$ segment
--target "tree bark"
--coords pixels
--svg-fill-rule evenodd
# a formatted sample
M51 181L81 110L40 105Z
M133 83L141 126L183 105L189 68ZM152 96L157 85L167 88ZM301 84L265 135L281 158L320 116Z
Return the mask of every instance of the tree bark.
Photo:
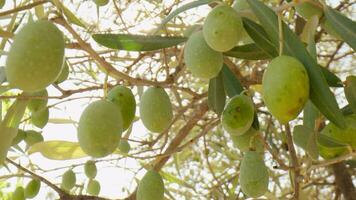
M344 162L340 162L340 163L333 164L332 167L335 177L336 186L341 192L346 200L356 200L356 190L354 185L353 184L351 176L348 172L346 166Z

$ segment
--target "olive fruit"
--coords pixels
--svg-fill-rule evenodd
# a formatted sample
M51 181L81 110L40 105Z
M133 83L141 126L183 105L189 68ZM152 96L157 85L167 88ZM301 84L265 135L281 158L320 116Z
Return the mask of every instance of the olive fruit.
M354 149L356 149L356 114L351 115L345 117L347 127L343 129L337 126L331 122L321 131L321 134L328 136L338 142L348 144Z
M140 113L140 117L145 127L149 130L153 132L161 132L167 129L172 121L173 115L172 106L168 95L163 88L157 87L150 87L145 91L141 97L140 107L139 109Z
M78 139L80 146L84 152L93 157L104 157L114 152L119 142L122 133L123 127L123 122L120 109L113 103L106 100L99 100L90 104L85 109L82 114L79 121L78 130Z
M31 96L37 97L32 99L31 99L28 104L28 109L32 112L40 110L46 107L47 105L48 99L48 94L47 90L42 90L37 92L31 93ZM41 97L40 99L38 98Z
M20 186L16 188L12 195L12 200L25 200L25 195L24 188Z
M51 22L44 20L39 20L34 22L30 22L23 27L17 34L15 34L13 42L10 48L6 62L6 76L10 86L21 89L26 92L36 92L44 89L56 80L62 70L64 58L64 38L62 32Z
M123 131L129 128L135 117L136 107L136 103L135 98L132 92L129 88L122 86L116 86L110 90L107 96L107 99L112 102L120 108L121 113L123 120Z
M264 162L263 157L260 153L253 151L249 151L244 154L244 155L240 168L240 173L239 180L241 188L243 193L250 197L256 198L263 195L267 192L268 188L269 178L267 167L266 167Z
M240 151L245 152L250 150L251 148L256 150L258 152L263 152L264 150L264 145L260 138L258 137L261 137L260 132L255 129L251 127L247 132L241 135L237 135L231 134L231 136L233 143Z
M108 4L109 2L109 0L93 0L96 5L99 6L104 6Z
M266 106L273 116L277 118L282 124L284 124L296 118L303 108L308 99L309 95L309 80L307 72L302 64L296 59L292 57L288 56L280 56L273 59L269 64L263 76L262 82L263 92L262 96Z
M97 180L91 179L90 179L87 185L87 189L86 189L88 194L95 196L97 196L100 192L101 187L99 182Z
M219 5L214 8L209 13L204 22L203 29L203 34L206 41L209 46L216 51L225 52L233 48L241 40L242 36L243 28L241 18L237 14L235 10L231 7L226 5Z
M92 179L96 177L97 173L97 169L96 165L94 161L89 160L89 161L86 162L84 166L84 171L86 176L90 179Z
M45 127L49 120L49 109L47 108L45 108L34 112L32 112L31 116L31 120L32 124L39 128L41 128Z
M237 95L232 98L229 101L225 107L223 112L222 115L222 125L223 127L228 133L237 135L241 135L243 134L250 129L254 119L254 106L252 101L251 98L245 95Z
M27 185L25 189L25 196L26 198L30 198L30 199L35 197L39 192L41 186L41 182L39 180L35 179L34 179L30 181Z
M151 170L147 172L146 173L140 182L138 186L136 198L138 199L136 200L163 200L164 198L164 184L161 176L158 172Z
M76 181L76 177L75 173L71 170L67 170L62 176L62 179L61 188L65 190L70 191L75 185Z
M197 31L190 36L185 46L184 51L184 60L187 67L194 76L198 78L206 79L210 79L216 77L219 73L222 68L223 64L223 56L221 52L214 51L206 42L203 36L202 31Z
M121 153L126 154L130 151L131 148L129 143L126 139L122 139L122 141L121 139L118 147Z
M62 70L59 76L55 82L57 84L64 82L66 79L67 81L67 79L69 75L69 67L66 61L65 63L64 61L64 65Z

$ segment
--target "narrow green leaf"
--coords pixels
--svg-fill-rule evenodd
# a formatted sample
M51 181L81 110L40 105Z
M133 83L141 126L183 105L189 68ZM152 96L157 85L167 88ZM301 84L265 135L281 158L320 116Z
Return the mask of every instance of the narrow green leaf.
M310 100L308 100L304 108L303 115L303 125L311 129L314 129L315 125L315 121L320 115L319 111L315 106Z
M240 82L236 77L233 72L229 69L229 67L224 64L222 71L223 77L224 87L228 96L231 98L239 94L244 90L243 87Z
M29 101L25 100L15 100L15 101L8 110L3 120L1 121L0 126L0 164L2 164L6 158L8 150L11 147L13 138L15 138L17 134L19 124L25 112L26 107Z
M5 67L0 67L0 84L1 84L6 81L6 78Z
M345 106L341 109L344 116L350 115L355 113L351 110L351 106L349 104Z
M343 87L343 84L340 78L338 77L333 73L327 69L327 68L320 65L319 66L320 68L322 73L324 76L327 82L330 87Z
M161 171L160 174L164 179L171 183L175 183L181 186L189 188L195 190L195 188L191 185L185 181L171 174Z
M304 149L309 156L313 159L315 160L318 158L319 154L317 145L316 132L312 129L302 125L298 125L294 127L293 134L293 140L295 144Z
M299 40L297 36L284 22L282 28L283 26L284 42L284 53L288 55L296 58L302 62L308 73L310 82L310 99L327 118L331 121L336 124L340 127L345 127L345 121L343 116L339 108L335 97L329 88L326 80L316 62L310 55L306 50L302 42ZM278 34L279 36L278 20L277 16L272 9L271 9L258 0L248 0L249 5L259 20L269 36L272 42L276 47L279 43Z
M242 18L243 20L243 25L246 31L259 48L263 50L266 54L273 58L274 57L278 56L277 47L279 46L274 46L276 45L272 43L268 37L267 33L265 31L262 26L247 18Z
M323 134L319 134L317 138L317 143L319 150L320 155L324 158L327 159L331 159L344 154L348 152L348 145L334 140L334 139Z
M356 113L356 76L348 76L346 79L345 84L344 91L346 98L349 103L349 106L353 113Z
M260 48L255 44L245 44L247 45L238 46L234 47L234 48L227 52L224 52L224 55L237 58L249 60L263 60L271 58L272 57L265 53L265 51Z
M208 107L220 116L222 112L224 109L226 100L226 96L224 88L223 77L222 72L220 72L218 76L210 80L209 84L208 93Z
M28 102L28 100L21 100L17 99L10 107L7 111L7 112L2 122L3 125L7 127L13 128L17 128L18 127L25 112Z
M76 124L79 123L71 119L59 118L52 118L47 122L55 124Z
M172 12L163 20L157 29L158 32L167 22L168 22L175 17L181 13L193 8L195 8L203 5L208 4L215 1L216 0L197 0L183 5Z
M335 32L348 44L355 50L356 50L356 22L350 19L343 15L339 12L327 6L324 7L324 12L326 19L330 24Z
M46 141L37 143L32 146L28 149L28 153L29 155L35 153L40 153L45 157L49 159L56 160L66 160L82 158L88 156L82 150L79 145L79 143L66 141L60 141L54 140L56 141Z
M317 61L317 54L315 40L315 34L319 23L319 19L317 15L315 15L309 19L306 23L304 27L303 31L300 36L301 40L306 43L308 44L307 47L307 49L310 55Z
M130 51L148 51L157 50L177 45L188 40L184 37L174 37L152 36L135 35L123 34L95 34L91 37L98 43L106 47L114 49Z
M76 17L74 13L72 12L58 0L52 0L52 1L56 6L58 9L62 10L63 13L66 17L69 22L77 25L81 27L86 28L86 26L83 21Z

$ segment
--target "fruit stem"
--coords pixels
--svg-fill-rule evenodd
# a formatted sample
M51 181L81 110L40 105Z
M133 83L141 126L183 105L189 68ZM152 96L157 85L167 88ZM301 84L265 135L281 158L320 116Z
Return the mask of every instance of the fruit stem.
M106 73L103 87L104 93L104 100L107 96L108 90L108 73Z
M300 189L299 184L300 173L300 169L297 156L296 153L293 142L290 127L288 121L285 125L285 130L287 141L288 149L290 153L291 161L292 166L293 166L292 170L294 174L293 179L293 180L291 179L292 184L294 187L294 192L293 199L298 200L299 198L299 193Z
M283 44L284 39L283 32L283 27L282 16L282 12L278 13L278 19L279 35L279 56L283 55L283 48L284 42Z

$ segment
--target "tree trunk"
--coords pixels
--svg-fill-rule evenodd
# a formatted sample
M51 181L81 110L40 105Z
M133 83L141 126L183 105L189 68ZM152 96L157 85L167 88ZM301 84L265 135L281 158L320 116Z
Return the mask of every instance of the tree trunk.
M352 181L351 176L348 172L346 166L344 162L340 162L340 163L333 164L332 167L335 177L336 186L341 192L346 200L356 200L356 191L355 186L354 186Z

